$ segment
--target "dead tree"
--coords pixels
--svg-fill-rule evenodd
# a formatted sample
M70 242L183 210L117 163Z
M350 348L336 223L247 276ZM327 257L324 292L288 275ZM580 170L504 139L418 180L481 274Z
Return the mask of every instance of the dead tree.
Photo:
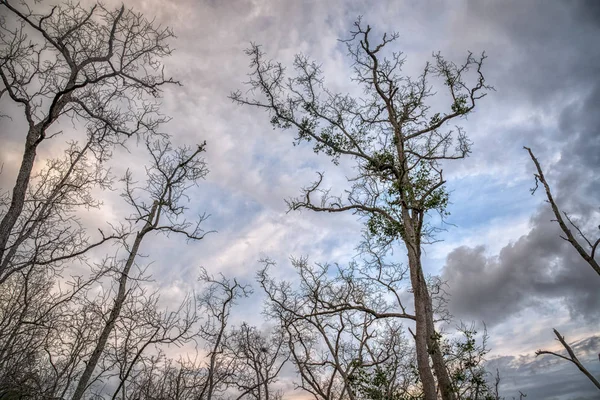
M214 400L237 399L276 400L281 398L281 393L273 389L273 385L276 381L286 358L281 337L275 332L270 335L264 335L255 328L243 323L238 328L231 325L231 312L237 302L251 293L250 288L234 279L229 279L222 275L215 277L202 268L200 272L200 281L204 284L204 288L197 298L197 315L202 319L196 329L197 353L192 357L188 356L177 361L170 359L160 352L145 358L136 372L135 378L130 381L125 395L121 394L120 398L147 399L167 398L181 400Z
M0 380L5 381L8 374L17 371L33 371L38 367L45 372L36 362L21 364L16 356L19 352L36 360L47 356L50 363L45 385L36 384L37 392L61 393L62 388L69 386L77 366L85 354L81 351L88 342L92 321L87 319L90 310L79 309L80 314L70 307L105 275L100 271L92 271L86 276L71 276L63 285L58 284L69 265L76 261L86 263L85 254L108 240L124 239L124 233L101 234L102 240L91 243L75 212L82 208L99 206L91 191L110 185L112 180L93 154L95 136L91 135L83 146L75 143L70 144L63 157L47 160L46 167L35 174L34 183L28 187L27 199L20 218L15 227L13 244L4 255L3 263L5 274L0 278L2 295L0 301L0 364L6 368L1 368ZM71 338L71 344L61 343L60 335ZM30 375L30 381L38 381L39 376ZM23 383L19 384L11 378L12 382L26 388L30 385Z
M246 285L241 284L235 279L229 279L222 275L218 279L211 275L203 267L199 279L208 285L199 298L199 306L205 316L199 335L203 340L207 354L207 360L202 368L205 379L198 391L198 399L212 400L217 399L230 389L232 383L235 379L238 360L227 355L227 348L231 335L229 324L230 315L233 306L239 298L248 296L251 292L250 288Z
M247 399L262 400L278 400L282 399L282 393L273 389L273 385L277 382L281 370L289 357L287 353L284 339L280 332L274 331L270 334L262 333L255 327L243 323L231 332L227 346L227 356L237 360L236 371L230 383L231 387L235 388L237 393L231 398L237 400Z
M205 147L173 150L157 127L169 118L160 114L157 98L163 85L176 82L164 75L161 59L171 54L168 42L173 36L171 31L124 7L112 10L99 3L89 8L73 3L44 8L37 3L1 1L0 42L0 102L13 102L22 113L9 116L26 121L25 145L14 188L0 199L0 348L3 369L0 390L26 389L21 395L37 394L50 398L79 398L93 390L92 383L118 374L120 395L124 392L149 347L170 342L177 343L187 340L194 315L183 309L167 315L157 310L156 296L145 295L143 270L136 271L136 261L143 238L150 232L183 233L188 240L200 239L204 234L199 225L185 222L181 201L188 186L204 176L208 170L199 156ZM125 181L125 198L134 210L130 223L92 240L76 216L81 209L100 206L91 191L112 187L112 179L103 165L111 156L112 146L124 144L127 138L135 135L148 145L154 165L148 169L150 180L146 188L136 188L129 174ZM47 141L60 135L56 123L69 121L82 134L69 143L64 158L47 161L47 167L34 174L37 153ZM100 266L94 266L85 255L110 239L123 245L118 256L106 257ZM87 277L71 276L66 284L60 276L73 261L92 267ZM96 295L98 286L112 279L114 284ZM125 321L135 316L139 318L129 325Z
M205 162L200 156L204 149L204 144L193 148L173 149L168 141L163 140L146 144L152 159L152 164L147 170L148 179L145 187L135 187L132 175L128 172L124 179L126 188L122 196L133 207L133 213L129 219L134 225L139 227L136 233L122 240L125 256L122 260L113 259L110 268L116 275L117 288L114 299L91 354L80 377L73 395L72 400L80 400L88 387L94 372L104 352L108 340L121 314L122 308L130 292L128 286L132 269L138 257L143 240L150 233L180 234L190 240L201 240L205 234L200 225L206 216L202 215L193 223L186 220L184 215L185 207L182 202L186 197L185 191L199 180L205 177L208 171Z
M66 263L81 259L89 251L108 241L123 238L121 234L112 232L107 234L100 230L100 239L93 241L79 221L77 211L83 209L98 208L101 203L94 198L93 191L97 189L105 189L111 187L112 179L103 163L96 156L96 151L103 151L96 142L101 132L90 132L87 140L82 144L70 142L62 157L46 160L46 167L32 176L32 182L28 187L24 205L20 212L20 216L13 227L10 246L4 253L0 265L0 286L14 273L34 266L39 269L43 268L58 273Z
M131 398L130 387L135 387L136 383L146 364L150 363L155 354L160 354L163 347L168 345L179 347L183 345L193 343L197 338L197 324L200 319L194 299L188 296L173 310L161 310L158 291L147 295L145 288L140 286L129 289L131 293L125 301L121 314L109 341L107 351L107 363L113 371L117 369L119 382L112 395L112 400Z
M561 211L553 197L550 186L547 182L540 164L530 148L524 147L528 152L530 157L535 164L537 173L535 175L536 184L535 188L530 191L534 194L538 187L538 183L541 183L544 188L547 200L551 207L557 223L565 235L560 237L569 243L578 253L583 260L600 276L600 266L596 260L596 251L600 243L600 237L594 240L589 238L570 217L568 213ZM578 240L576 236L577 235L581 238ZM571 230L574 229L576 234ZM583 243L579 242L583 239Z
M566 341L564 337L554 328L554 333L557 339L565 349L567 352L567 356L562 355L555 352L543 350L536 350L536 356L547 354L552 355L561 359L571 362L600 390L600 381L593 376L578 359L570 345Z
M551 207L557 223L565 235L560 237L566 241L577 251L580 256L594 271L600 275L600 266L596 260L596 250L600 242L600 237L593 242L567 214L559 208L551 192L551 188L544 175L543 170L539 162L530 148L524 147L535 165L536 169L535 179L536 185L531 191L533 195L538 187L538 183L541 183L544 188L547 200ZM536 356L547 354L555 356L573 363L599 390L600 388L600 383L585 367L578 359L572 349L558 331L554 329L554 333L558 340L567 352L568 357L550 351L542 350L536 350ZM574 229L576 233L580 238L579 240L571 229ZM583 243L579 242L582 238Z
M319 400L357 399L353 384L358 372L381 367L394 368L392 383L397 392L414 394L418 387L411 378L408 366L412 360L407 342L404 338L401 318L412 318L401 312L395 312L394 301L387 302L380 287L356 271L338 269L324 265L309 266L304 258L293 262L299 277L298 285L283 281L279 282L269 276L268 267L273 263L266 259L265 268L258 275L259 283L267 295L266 314L277 324L283 335L290 355L290 360L299 372L300 380L297 386Z
M176 82L164 76L160 59L172 53L166 42L174 35L169 29L158 27L142 15L125 8L111 10L98 3L87 10L78 4L70 3L53 7L45 13L36 12L24 1L18 4L5 0L0 3L5 15L0 24L0 100L13 102L22 110L27 126L23 153L15 184L9 197L0 212L0 283L16 271L11 265L11 252L21 244L28 217L23 215L37 152L41 144L57 135L54 126L58 120L70 120L82 127L93 140L94 155L100 159L107 157L107 146L122 142L131 135L154 135L159 124L167 119L158 113L158 104L151 99L158 96L163 85ZM71 250L74 256L85 250L85 245ZM63 260L69 253L60 255Z

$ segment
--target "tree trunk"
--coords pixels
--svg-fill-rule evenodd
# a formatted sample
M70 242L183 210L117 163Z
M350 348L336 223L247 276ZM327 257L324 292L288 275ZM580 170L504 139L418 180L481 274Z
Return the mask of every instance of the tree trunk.
M404 239L408 254L410 275L414 298L415 307L416 327L415 337L418 369L420 378L423 386L425 400L437 400L436 384L429 361L431 357L440 392L443 400L456 400L451 381L440 349L438 336L435 330L432 304L421 265L420 242L413 226L413 220L406 209L403 215L405 232Z
M23 209L27 190L31 175L36 156L37 147L39 143L39 139L41 132L40 126L37 125L30 128L27 136L22 160L15 185L13 189L10 206L0 223L0 261L2 261L11 235L12 230L18 219ZM6 272L0 268L0 277Z
M427 300L426 307L427 311L426 316L428 331L428 347L433 363L433 367L438 380L438 385L441 391L442 399L447 400L455 400L456 398L452 382L448 373L441 349L440 350L439 336L435 329L433 312L431 300L427 292ZM422 269L420 269L421 273L422 276ZM425 286L425 290L427 290L426 285Z
M126 293L128 277L132 266L134 262L145 234L151 230L154 217L158 208L156 201L145 225L142 229L136 236L134 243L121 273L118 292L112 309L110 315L103 328L92 354L80 379L71 400L81 400L86 390L90 380L103 352L109 337L116 323L117 318L119 317L122 306L126 298Z
M424 400L437 400L437 396L436 383L429 363L428 342L427 306L428 298L426 285L423 281L423 276L420 270L420 260L419 247L408 211L404 208L403 213L403 218L405 230L404 240L408 255L411 284L413 291L416 322L416 329L415 336L417 363L417 367L423 388L424 396Z
M416 346L417 366L420 378L423 386L424 400L437 400L437 396L436 383L429 363L428 344L427 338L428 338L425 304L423 297L422 289L418 283L418 277L414 277L416 274L411 267L411 282L413 282L413 290L415 306L416 325L415 340Z

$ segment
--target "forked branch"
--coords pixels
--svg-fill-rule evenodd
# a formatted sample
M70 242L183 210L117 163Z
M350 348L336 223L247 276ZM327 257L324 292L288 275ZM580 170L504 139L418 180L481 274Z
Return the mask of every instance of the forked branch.
M600 383L585 367L578 359L570 345L566 341L564 337L554 328L554 333L558 340L567 352L568 357L555 352L543 350L536 350L536 356L547 354L555 356L575 364L580 371L600 390Z
M565 236L563 238L571 244L585 261L589 264L596 273L600 276L600 266L595 259L595 253L600 241L600 237L592 244L590 240L585 236L581 230L569 217L566 213L561 211L557 205L551 192L551 188L546 180L542 169L539 162L530 148L524 147L528 152L537 169L537 174L535 174L536 182L536 187L532 190L532 194L537 188L538 182L543 185L547 196L547 200L550 204L556 220ZM567 225L565 218L584 239L590 247L589 253L579 242L575 237Z

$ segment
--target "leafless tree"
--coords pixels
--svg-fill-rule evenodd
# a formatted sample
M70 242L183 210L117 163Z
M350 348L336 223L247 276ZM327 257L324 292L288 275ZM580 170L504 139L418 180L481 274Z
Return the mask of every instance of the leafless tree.
M547 354L552 355L559 358L570 362L574 364L599 390L600 388L600 381L591 374L587 369L579 360L570 345L566 341L564 337L554 328L554 333L557 339L561 344L567 352L567 356L562 355L555 352L543 350L536 350L536 356Z
M296 56L294 63L295 76L287 77L283 65L266 60L259 46L254 45L247 51L252 67L248 84L251 94L248 98L240 92L233 93L231 97L237 103L259 107L268 111L274 127L298 130L297 142L312 141L316 152L324 152L336 162L341 156L355 159L358 172L351 180L352 187L345 197L331 195L330 190L321 188L322 173L314 184L304 189L303 197L288 201L291 209L308 209L321 212L353 212L366 219L368 231L386 241L401 240L406 248L415 307L416 331L415 339L418 368L426 400L437 399L438 386L444 400L455 399L452 383L439 348L438 336L435 330L432 303L421 264L422 246L432 229L427 224L427 213L438 211L444 215L448 199L441 162L466 157L470 150L470 144L461 127L447 128L450 123L470 114L478 102L492 88L486 84L482 70L485 55L474 57L470 52L462 64L454 64L438 54L433 55L433 63L427 63L421 75L415 79L401 75L404 58L403 53L389 51L389 45L397 38L397 34L385 35L378 41L374 41L371 27L365 26L358 19L349 39L344 41L354 68L353 81L360 85L365 94L360 98L334 93L325 88L320 66L301 55ZM447 109L431 112L429 99L436 94L430 81L437 77L445 89L449 103Z
M164 76L160 59L172 53L166 42L173 36L169 29L156 26L141 15L125 8L111 10L98 3L87 10L78 4L70 3L53 7L45 13L37 12L25 0L16 4L7 0L3 0L0 4L4 14L0 21L0 100L13 102L22 109L27 126L23 156L12 192L0 208L0 283L20 268L12 264L13 253L24 241L39 216L23 215L37 152L41 144L60 133L53 130L56 122L65 119L81 125L88 131L88 147L93 148L97 159L106 157L107 145L121 142L130 135L154 135L160 123L167 119L158 113L158 104L148 99L157 97L163 84L176 82ZM79 255L91 245L76 236L74 242L59 254L50 253L51 258L43 261L63 260ZM108 239L104 235L98 244Z
M528 152L530 157L535 164L537 173L535 175L536 184L535 188L531 190L533 195L538 187L538 183L541 183L545 191L547 200L551 207L557 223L565 235L560 237L569 243L578 253L585 262L600 276L600 266L596 260L596 251L600 243L600 237L594 240L589 238L569 216L567 212L561 211L553 197L550 186L546 180L541 165L530 148L524 147ZM574 235L572 229L576 230ZM581 237L578 240L577 236Z
M0 101L17 104L27 125L22 161L13 190L0 198L0 347L2 370L0 393L76 399L110 394L114 398L156 398L151 388L163 388L165 398L214 398L222 378L226 388L235 387L231 366L244 360L231 358L225 340L233 334L227 324L230 301L211 300L213 314L197 335L199 316L210 308L207 303L195 310L189 298L174 311L160 311L158 293L150 291L149 276L139 262L142 241L152 232L184 235L189 241L202 239L205 233L199 226L206 216L202 215L193 223L184 218L186 191L208 172L200 156L205 147L174 149L158 127L169 118L161 115L156 100L164 84L179 83L164 75L161 59L171 53L168 43L173 33L125 7L112 10L99 3L89 8L72 3L46 8L36 3L0 1L3 13L0 25ZM123 181L125 188L123 198L134 210L128 221L93 240L76 217L81 208L101 206L92 195L92 190L112 188L113 181L105 166L114 147L134 135L146 142L152 162L146 187L138 187L129 171ZM67 120L88 137L69 143L64 158L48 161L47 167L35 175L33 171L40 145L60 134L56 123ZM207 368L202 367L203 359L173 361L165 355L161 346L187 343L202 337L212 345ZM273 392L267 387L279 371L279 356L260 364L268 382L260 381L259 397ZM87 254L109 240L120 247L116 254L94 263ZM86 277L75 276L66 268L76 261L90 268ZM249 330L246 339L260 341L254 330ZM247 288L236 286L232 290L245 292Z
M70 281L60 284L52 269L39 269L36 260L21 268L6 279L0 302L0 393L35 393L50 398L77 397L94 390L94 384L109 380L118 382L112 398L127 397L128 384L138 373L140 364L147 361L149 350L155 351L165 344L182 344L194 339L198 313L188 298L179 309L168 312L159 310L157 293L148 294L146 271L136 263L143 239L151 232L161 232L183 234L190 240L201 240L205 234L200 227L201 215L194 224L185 220L183 200L187 189L207 174L206 164L200 157L205 145L192 149L172 149L168 141L147 143L154 164L147 168L148 182L146 187L138 188L133 183L131 173L126 176L124 198L135 209L130 218L131 227L120 227L121 255L107 257L91 269L90 275L84 278L72 276ZM74 188L76 195L85 196L85 190L76 185L65 185ZM88 170L84 168L80 173L86 176ZM43 248L36 241L34 249ZM38 240L43 242L45 237L41 235ZM55 178L62 182L60 174ZM52 166L63 165L50 162Z
M106 168L94 154L100 148L95 144L98 132L91 133L83 146L75 142L69 143L63 157L46 161L46 166L32 177L33 183L28 186L27 196L19 218L14 226L11 245L3 255L0 268L0 286L14 273L32 267L49 269L57 274L66 263L82 258L90 250L110 240L121 239L122 235L115 233L106 234L99 229L101 238L93 242L80 222L76 212L83 208L97 208L102 204L94 198L93 191L97 189L105 189L111 186L112 180Z
M404 304L409 295L404 278L408 271L399 265L386 262L385 255L386 251L366 241L361 248L363 257L343 267L328 265L309 265L306 258L293 259L292 263L298 274L298 282L279 282L270 277L268 268L273 262L265 260L266 267L259 275L259 282L267 295L267 315L279 324L286 337L292 361L300 374L301 382L298 386L312 394L315 399L368 399L375 398L404 399L423 398L422 388L413 352L403 334L403 320L413 324L416 317L407 313ZM474 328L461 325L450 339L440 336L440 349L452 381L453 392L460 398L486 400L493 399L492 390L487 382L487 372L484 367L487 333L479 337ZM445 317L443 295L441 282L432 281L429 286L436 305L436 314Z
M227 354L227 347L231 334L228 325L232 307L240 297L247 297L251 292L249 287L240 283L235 279L229 279L222 275L217 279L202 268L200 280L209 285L199 299L200 305L205 315L205 320L200 332L200 337L204 340L207 354L207 361L204 370L206 378L197 398L209 400L217 399L229 390L234 379L238 360Z
M232 327L230 320L232 308L239 299L247 297L251 292L249 287L240 283L235 279L229 279L222 275L215 277L202 268L200 278L205 287L197 299L198 313L203 319L196 338L199 344L197 356L190 359L180 360L176 362L160 353L146 358L140 366L135 379L130 380L128 394L112 398L151 399L220 399L237 399L276 400L281 398L281 393L273 389L273 385L276 381L283 365L287 361L281 336L274 332L270 335L263 334L254 327L244 323L237 327Z
M100 206L92 191L111 187L112 180L105 166L113 145L122 144L127 137L136 134L148 139L159 134L156 129L166 118L160 115L154 97L159 96L161 85L176 82L164 77L160 60L171 53L167 43L172 34L169 29L157 27L142 16L124 8L110 10L99 4L89 9L73 3L53 7L42 14L40 5L31 6L25 1L18 2L2 1L0 27L0 101L17 105L23 113L8 116L26 121L25 146L15 184L11 193L5 192L0 200L0 281L2 296L0 307L0 350L3 354L2 385L11 390L18 387L48 398L66 396L95 342L102 315L98 313L107 298L88 299L93 288L112 271L103 268L81 276L63 277L66 267L76 262L87 264L86 254L109 240L126 240L127 231L105 233L100 229L100 238L92 240L76 215L82 209ZM64 157L51 160L37 173L33 173L37 153L42 143L60 134L56 127L61 120L71 122L75 128L87 132L80 140L69 142Z
M208 173L205 161L199 156L204 150L204 144L193 149L187 148L173 149L168 141L162 140L146 144L152 159L152 165L146 169L147 183L145 187L135 187L132 175L129 171L124 179L126 189L122 195L134 210L129 219L138 229L130 241L128 236L121 241L125 253L123 259L113 258L108 266L115 276L117 287L112 306L104 318L105 322L101 328L95 345L78 382L72 400L80 400L87 389L93 374L103 354L110 336L114 329L130 291L128 286L132 269L138 257L143 240L149 233L158 232L182 234L189 240L201 240L205 234L200 225L206 215L200 215L195 223L185 220L185 206L181 203L186 197L185 191Z
M201 367L201 361L197 358L181 358L176 361L165 356L163 352L150 357L146 362L142 364L142 368L134 381L129 385L128 398L133 399L155 400L163 399L186 400L195 400L199 399L199 388L202 388L205 382L205 372Z
M309 266L305 258L292 261L299 275L298 286L286 281L279 282L270 277L267 268L273 263L266 259L265 268L259 274L259 283L267 295L267 315L278 324L285 337L291 360L298 372L301 380L298 387L311 394L316 400L357 399L351 383L359 371L382 366L393 367L395 376L392 381L395 388L407 393L418 391L408 367L411 360L411 353L403 336L403 327L399 321L403 318L412 318L402 311L396 312L398 298L394 290L394 279L387 280L391 293L384 291L370 277L362 276L357 269L339 269L325 265ZM384 271L379 279L385 279Z
M552 195L551 188L544 175L543 170L539 162L530 148L524 147L535 165L537 173L535 175L536 186L531 191L533 195L537 189L540 182L545 190L547 200L551 207L557 223L565 235L560 237L566 241L577 251L580 256L594 271L600 275L600 266L596 260L596 250L600 242L600 237L593 242L572 219L567 212L561 211ZM555 352L544 350L536 350L536 356L547 354L555 356L573 363L599 390L600 388L600 383L587 369L579 360L571 347L560 333L554 328L554 333L557 339L566 351L568 356L561 355ZM576 232L574 235L572 228Z
M71 142L63 157L46 161L46 167L36 174L35 183L28 188L28 195L21 217L16 226L16 239L12 246L5 254L3 261L7 273L1 277L0 320L0 351L4 373L34 371L33 365L20 364L18 354L30 356L30 364L42 357L48 357L51 367L46 380L54 383L45 385L36 382L38 392L61 390L72 377L74 368L84 354L80 352L82 346L88 340L90 323L86 309L78 313L69 307L88 291L103 275L102 271L91 272L88 277L72 276L67 282L62 276L66 266L75 259L85 262L85 253L109 239L123 238L123 234L102 235L102 240L90 244L84 228L80 223L75 212L80 207L93 207L98 205L91 194L94 189L111 184L106 171L92 154L93 140L92 135L83 147ZM59 335L72 338L72 342L67 346L61 345ZM33 375L29 375L30 380L38 381ZM56 346L62 350L56 353ZM1 380L7 382L5 375Z
M268 335L259 331L256 327L244 323L232 331L227 345L228 349L228 357L238 360L231 385L236 388L237 394L232 399L278 400L282 398L282 393L273 389L281 370L288 359L284 339L279 331L275 331Z
M195 302L189 297L184 299L177 309L162 311L158 303L159 297L157 292L147 295L141 286L129 296L123 307L121 315L108 343L107 356L107 364L118 371L118 384L112 395L112 399L125 399L130 398L129 387L134 386L145 365L166 345L178 346L194 342L197 336L196 326L199 320Z

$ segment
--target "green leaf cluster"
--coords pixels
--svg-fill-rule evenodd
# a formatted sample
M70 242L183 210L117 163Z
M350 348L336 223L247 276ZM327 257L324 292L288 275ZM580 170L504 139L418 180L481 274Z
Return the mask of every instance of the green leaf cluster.
M469 108L467 104L467 95L462 95L456 96L456 98L454 102L451 106L452 111L455 113L460 114L466 114L469 110Z
M392 368L387 367L377 366L373 368L365 368L361 367L356 370L354 374L350 376L350 387L357 399L362 400L419 400L420 396L415 396L395 387L394 382L395 376Z

